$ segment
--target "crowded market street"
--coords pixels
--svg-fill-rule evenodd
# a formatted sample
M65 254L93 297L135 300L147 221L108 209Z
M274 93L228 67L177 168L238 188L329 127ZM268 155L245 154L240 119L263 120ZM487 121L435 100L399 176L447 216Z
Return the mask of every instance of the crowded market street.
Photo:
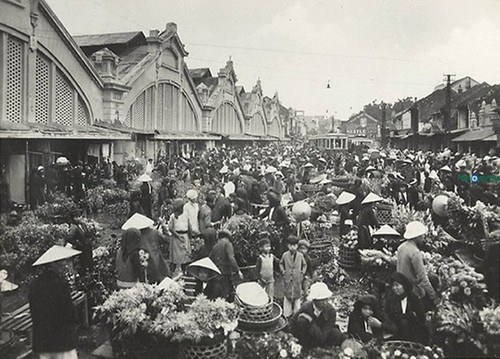
M296 51L235 46L231 47L190 44L188 27L206 21L200 4L193 5L185 22L184 6L172 5L171 17L177 14L181 27L171 21L146 36L137 24L157 16L127 0L138 14L122 15L117 0L113 9L92 2L72 24L69 17L81 3L68 4L58 0L0 0L0 137L2 169L0 187L0 358L73 359L190 359L331 358L397 359L500 358L499 252L500 233L500 86L474 80L485 74L466 61L461 76L444 74L444 83L416 92L410 76L394 90L389 80L379 82L376 89L360 84L358 112L336 91L343 76L315 78L317 96L287 78L281 87L264 65L238 69L238 76L259 78L246 90L235 75L242 52L281 67L281 62L268 56L343 56ZM284 10L286 20L307 22L302 34L310 34L316 23L296 11L319 15L323 10L344 10L341 0L328 5L314 0L315 8L306 10L300 1ZM197 48L202 55L230 50L238 54L219 57L217 72L198 65ZM407 60L367 55L348 56L352 61L391 62L396 70ZM483 0L484 20L488 21L499 5ZM236 19L254 11L247 5L227 11ZM365 20L378 7L363 0ZM110 23L85 29L92 16ZM273 26L290 30L278 11ZM223 31L239 33L246 25L234 23ZM267 83L277 88L273 97L263 95ZM327 114L312 116L318 104ZM484 80L500 83L499 73ZM468 2L458 1L460 9L468 9ZM411 6L397 5L401 14ZM385 96L388 101L364 99ZM288 69L300 65L290 60ZM403 31L392 23L392 32ZM322 71L329 73L328 59Z

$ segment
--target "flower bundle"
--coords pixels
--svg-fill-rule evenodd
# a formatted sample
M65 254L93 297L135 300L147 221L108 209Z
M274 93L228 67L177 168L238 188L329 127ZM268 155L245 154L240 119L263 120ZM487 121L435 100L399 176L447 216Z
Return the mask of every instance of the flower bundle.
M188 309L186 306L187 300L182 284L169 286L165 289L154 285L139 283L135 287L115 292L97 309L99 315L106 322L113 325L113 331L116 339L126 339L139 332L146 333L155 338L181 342L187 341L198 342L204 339L211 339L219 335L225 335L236 328L238 323L239 309L236 305L227 302L221 299L209 300L203 295L198 296Z
M448 259L439 269L439 274L441 282L444 286L445 290L445 294L449 296L450 300L462 303L472 303L481 308L485 305L487 292L486 285L483 281L485 277L481 274L476 272L475 269L455 259Z
M52 223L56 224L61 223L68 223L71 219L71 215L78 210L78 205L74 202L72 198L67 196L63 193L59 192L55 192L51 198L49 202L46 202L40 206L34 211L34 215L38 218L44 223Z
M443 300L438 306L433 318L433 324L437 335L436 339L442 342L448 346L452 346L456 344L468 343L477 347L483 347L479 340L480 326L480 320L479 313L475 307L468 303L460 303L452 302L448 300Z
M271 241L273 248L276 248L281 238L281 231L273 224L257 219L252 219L247 222L238 226L232 233L232 241L235 251L235 256L237 261L240 266L246 266L255 264L260 253L259 242L263 237L268 237Z
M448 229L454 234L465 236L468 239L476 239L483 236L484 232L482 228L482 220L480 211L475 207L469 207L464 204L464 200L455 194L449 194L449 199L447 204L448 218L449 220L448 225Z
M332 258L331 260L323 264L320 268L320 275L323 281L333 287L338 287L348 283L350 277L346 272L339 264L336 258Z
M182 286L171 286L165 289L161 289L154 285L139 283L135 286L125 290L116 291L110 295L108 299L101 305L97 307L98 316L103 319L106 323L113 325L113 331L118 339L125 338L134 334L139 330L146 332L151 332L158 328L155 322L160 314L163 316L170 316L178 310L183 309L183 304L186 299ZM173 333L166 331L160 332L167 338Z
M356 249L358 245L358 233L356 229L353 229L341 238L341 245L347 248L354 249Z
M413 355L410 353L405 353L404 349L389 348L383 343L380 348L378 348L374 351L370 351L370 353L374 358L389 359L438 359L445 358L444 351L440 347L436 346L431 347L427 345L423 350L423 352L417 355Z
M392 211L392 217L395 222L392 226L397 231L402 234L405 232L406 226L409 223L413 221L419 221L426 224L430 223L428 220L429 216L429 212L424 212L418 211L411 209L407 206L403 205L394 205Z
M260 336L243 335L237 343L235 348L236 358L247 359L265 359L288 358L302 358L302 347L298 342L298 340L289 333L281 331L281 332L265 334Z
M482 310L479 314L484 328L489 335L500 336L500 305L495 308L486 308Z
M336 200L337 198L336 196L332 194L330 195L318 194L315 198L313 203L311 203L311 207L320 212L325 213L329 212L337 208Z
M362 249L364 250L359 250L361 262L362 266L376 267L384 269L388 269L392 270L395 269L396 262L397 260L396 256L386 249L380 250L366 249Z
M179 342L187 341L198 342L205 338L214 338L218 333L226 335L237 327L240 309L233 303L229 303L222 299L209 300L204 295L200 295L195 300L187 311L183 313L178 313L175 322L175 331L172 336L172 340Z

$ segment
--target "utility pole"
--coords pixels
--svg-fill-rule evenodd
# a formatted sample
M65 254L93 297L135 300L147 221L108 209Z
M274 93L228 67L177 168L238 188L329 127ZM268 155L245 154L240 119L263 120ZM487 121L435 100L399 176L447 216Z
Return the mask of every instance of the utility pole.
M451 124L451 81L455 76L455 74L444 74L444 79L446 82L446 97L445 114L443 126L444 134L444 143L445 147L448 147L448 142L449 132Z
M382 104L382 110L381 129L381 143L382 147L386 147L387 145L387 133L386 128L387 130L386 109L386 105L383 101Z

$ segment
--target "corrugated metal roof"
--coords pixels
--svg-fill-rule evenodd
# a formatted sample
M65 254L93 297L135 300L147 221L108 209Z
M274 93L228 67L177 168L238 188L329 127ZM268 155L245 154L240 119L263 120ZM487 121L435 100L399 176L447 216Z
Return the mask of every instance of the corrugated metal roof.
M104 46L114 44L125 44L129 42L138 36L145 37L141 31L136 31L132 32L113 33L101 34L84 35L72 36L79 47Z
M459 136L456 138L452 139L453 142L468 142L483 141L488 138L496 134L492 128L486 128L484 129L476 130L472 130Z

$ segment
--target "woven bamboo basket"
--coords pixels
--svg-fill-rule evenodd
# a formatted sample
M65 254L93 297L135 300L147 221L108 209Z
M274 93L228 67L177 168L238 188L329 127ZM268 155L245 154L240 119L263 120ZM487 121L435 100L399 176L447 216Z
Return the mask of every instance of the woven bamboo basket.
M392 210L376 208L375 211L376 216L379 223L379 224L383 225L384 224L392 224L393 222L392 214Z
M384 347L391 352L398 350L403 354L407 354L409 356L417 356L425 355L426 351L424 345L419 343L406 341L400 341L395 340L391 341L387 341L384 343Z
M227 337L223 337L218 340L213 339L213 343L207 344L181 343L179 349L180 359L216 359L225 358L227 355Z
M356 268L359 264L360 259L358 250L356 249L349 248L342 245L342 246L339 247L339 265L344 268Z
M260 307L252 306L242 302L236 294L235 299L236 304L243 310L240 315L240 319L251 322L264 322L270 320L272 317L273 308L273 304L270 300L265 306Z

